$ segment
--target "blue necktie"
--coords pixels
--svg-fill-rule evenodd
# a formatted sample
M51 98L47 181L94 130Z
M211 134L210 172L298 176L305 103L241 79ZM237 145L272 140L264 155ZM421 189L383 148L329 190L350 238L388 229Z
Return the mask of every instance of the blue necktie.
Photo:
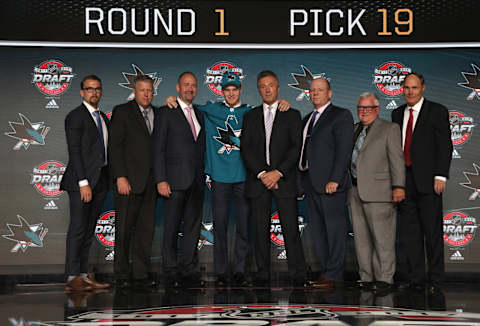
M315 110L313 112L308 126L304 144L303 149L301 164L301 168L306 168L307 162L307 147L309 143L313 127L315 123L316 117L319 113L319 112Z
M97 110L93 112L96 118L96 122L97 126L100 136L102 147L102 159L104 164L106 163L105 154L105 146L104 141L103 128L100 114L101 113Z

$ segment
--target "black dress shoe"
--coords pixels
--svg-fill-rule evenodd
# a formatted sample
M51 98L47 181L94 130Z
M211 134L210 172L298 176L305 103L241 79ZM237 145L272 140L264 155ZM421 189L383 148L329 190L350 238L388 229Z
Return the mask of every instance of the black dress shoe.
M438 283L431 283L426 286L427 291L431 294L435 294L440 293L443 291Z
M119 288L127 288L131 287L131 282L127 279L119 279L115 280L115 286Z
M205 281L200 278L199 276L195 275L187 275L189 276L185 276L182 281L184 287L189 288L200 288L205 286Z
M356 286L358 288L364 290L372 290L373 286L374 286L375 282L361 281L357 281Z
M371 285L372 290L377 291L385 291L393 289L393 285L389 283L381 281L376 281L378 282L370 282L374 284Z
M134 282L134 286L140 288L149 288L157 286L157 282L149 278L144 278L142 279L135 279Z
M168 276L164 278L164 284L165 288L174 289L178 289L182 288L182 284L180 279L172 276Z

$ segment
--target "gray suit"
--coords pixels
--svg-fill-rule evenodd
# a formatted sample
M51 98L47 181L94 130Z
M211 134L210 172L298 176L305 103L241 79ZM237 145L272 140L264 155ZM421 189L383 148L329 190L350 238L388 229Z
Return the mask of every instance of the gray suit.
M400 128L396 124L377 118L370 126L366 137L357 159L357 186L352 187L349 191L348 196L349 207L355 236L355 244L359 267L360 279L365 282L378 281L393 283L393 276L395 272L395 245L396 223L396 212L392 198L392 189L398 187L405 188L405 165L401 142L401 135Z

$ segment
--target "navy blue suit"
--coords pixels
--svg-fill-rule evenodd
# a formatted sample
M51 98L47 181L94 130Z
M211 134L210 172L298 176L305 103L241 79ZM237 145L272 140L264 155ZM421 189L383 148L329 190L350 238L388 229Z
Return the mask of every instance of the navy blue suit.
M73 276L88 272L88 260L89 250L93 239L96 222L103 205L108 188L108 169L105 165L102 141L96 124L86 106L82 104L70 112L65 119L65 128L69 158L68 164L59 188L67 191L69 195L70 213L71 217L66 239L66 260L65 267L66 275ZM84 203L80 198L79 180L87 180L92 190L92 200L88 203ZM101 116L108 129L109 121L105 114L101 111Z
M318 119L311 132L311 137L306 149L306 157L309 169L301 173L302 184L305 191L310 227L310 231L314 237L312 242L318 259L323 277L336 281L342 281L345 255L346 221L345 211L346 207L346 194L351 185L349 170L351 155L353 147L353 118L349 111L330 104ZM325 190L327 183L332 181L338 183L337 193L327 194ZM311 112L303 120L304 130L311 115Z

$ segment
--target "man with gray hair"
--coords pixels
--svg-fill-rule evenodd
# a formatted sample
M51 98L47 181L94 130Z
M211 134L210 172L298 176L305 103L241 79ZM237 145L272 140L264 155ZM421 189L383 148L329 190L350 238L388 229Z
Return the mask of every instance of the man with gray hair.
M358 286L365 289L380 291L389 290L393 284L393 276L395 272L395 250L396 216L395 204L405 199L405 166L401 143L401 135L399 126L394 123L388 122L378 117L380 108L378 97L371 93L362 93L359 98L357 109L358 117L360 121L355 125L354 144L350 169L352 180L352 186L348 194L348 203L354 234L356 252L359 266L360 279Z

